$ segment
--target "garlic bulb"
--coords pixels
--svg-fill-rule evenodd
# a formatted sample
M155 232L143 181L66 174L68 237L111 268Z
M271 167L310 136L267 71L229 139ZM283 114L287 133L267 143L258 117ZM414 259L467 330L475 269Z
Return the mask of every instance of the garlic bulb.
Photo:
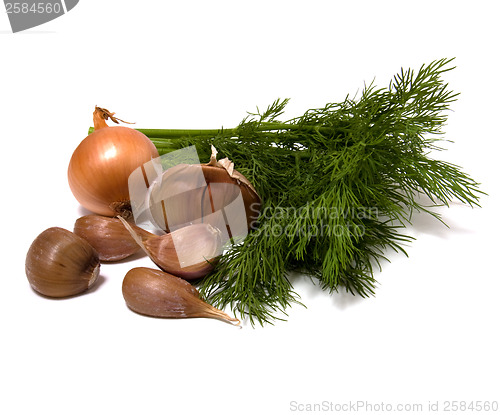
M128 257L141 250L141 248L119 219L97 215L86 215L76 220L74 227L74 233L80 236L89 242L96 250L101 261L117 261ZM148 233L140 228L131 224L134 228L135 232L140 235L144 232L144 236Z
M53 227L44 231L34 240L27 253L25 268L27 277L32 288L43 295L51 297L64 297L82 293L95 283L99 274L100 264L98 254L87 241L71 232L61 228Z
M218 258L222 253L222 245L219 231L209 224L195 224L183 227L173 232L159 236L141 229L139 234L136 226L131 225L122 218L118 217L137 243L152 260L157 265L164 271L186 279L195 279L207 275L213 268Z
M252 184L240 173L234 169L234 164L227 158L217 161L216 156L217 150L212 145L212 154L209 164L179 164L166 170L151 183L146 201L152 220L157 227L168 232L193 223L208 223L222 232L224 243L239 236L245 237L248 231L256 227L256 222L260 212L261 202L260 198Z
M219 319L236 325L240 323L238 319L232 318L222 311L215 308L201 299L199 293L189 282L159 270L141 267L130 270L125 276L122 286L122 292L127 306L134 311L147 316L169 318L191 318L202 317Z

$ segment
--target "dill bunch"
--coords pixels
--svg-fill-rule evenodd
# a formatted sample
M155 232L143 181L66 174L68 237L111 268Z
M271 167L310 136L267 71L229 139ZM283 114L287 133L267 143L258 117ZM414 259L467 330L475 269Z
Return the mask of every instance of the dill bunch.
M438 214L421 204L419 195L425 194L434 205L447 205L453 198L472 206L479 206L479 185L456 165L431 158L430 153L439 149L449 106L457 97L443 81L442 74L454 68L449 65L453 59L442 59L420 67L418 71L402 69L385 88L377 88L373 83L365 86L359 97L347 97L342 103L329 103L322 108L308 110L304 115L285 121L277 120L283 115L288 99L276 100L264 112L249 113L237 128L214 130L140 130L150 137L161 154L194 144L202 160L210 158L210 144L215 146L221 156L231 158L237 169L253 183L263 201L258 229L250 233L242 244L232 247L220 260L215 270L200 282L200 291L211 303L220 308L228 306L241 318L247 317L252 324L271 323L293 303L300 301L290 282L290 273L296 271L308 274L319 282L319 286L332 292L344 289L353 294L368 296L373 294L375 285L374 266L379 268L389 248L407 255L402 247L413 239L402 231L410 225L413 211L425 212L440 219Z

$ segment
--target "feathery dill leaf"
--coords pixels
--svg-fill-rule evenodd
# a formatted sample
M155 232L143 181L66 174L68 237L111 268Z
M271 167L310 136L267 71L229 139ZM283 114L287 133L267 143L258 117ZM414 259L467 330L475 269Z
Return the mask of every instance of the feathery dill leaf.
M237 128L216 130L142 130L152 139L161 154L189 145L196 145L201 160L208 160L211 143L221 156L231 158L237 169L253 183L263 201L258 229L250 233L241 245L233 246L220 260L215 270L200 282L200 291L213 304L219 307L230 306L235 314L248 318L252 324L270 323L291 304L300 301L289 280L290 271L301 271L317 279L324 290L337 291L341 286L349 292L363 296L373 295L375 289L374 266L380 267L388 248L406 254L403 247L413 239L401 232L411 221L412 211L426 212L440 218L419 201L418 194L425 194L434 204L446 204L454 198L472 206L479 206L479 185L456 165L430 158L431 151L438 149L449 106L457 97L442 80L442 75L451 69L451 59L441 59L421 67L418 71L402 69L385 88L377 88L372 84L365 87L358 99L347 97L342 103L331 103L321 108L308 110L301 116L284 122L277 119L283 115L288 99L276 100L266 110L248 114Z

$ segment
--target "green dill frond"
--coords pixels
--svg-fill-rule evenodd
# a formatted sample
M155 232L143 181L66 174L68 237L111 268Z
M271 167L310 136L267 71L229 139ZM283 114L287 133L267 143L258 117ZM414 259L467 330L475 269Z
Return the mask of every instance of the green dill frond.
M241 317L247 317L252 324L269 323L298 299L289 280L289 273L298 270L311 275L324 290L335 291L342 287L349 292L363 296L373 295L375 288L374 267L380 269L388 249L406 254L404 247L413 239L402 232L410 224L414 211L441 217L420 202L419 195L425 195L434 204L446 205L454 199L472 206L479 206L480 185L455 165L430 158L433 151L442 149L443 131L450 105L458 97L441 78L452 69L452 59L441 59L414 70L401 70L390 82L387 88L377 88L373 83L365 86L358 99L347 96L343 102L328 104L321 108L308 110L301 117L279 122L289 101L278 99L263 111L248 114L238 127L228 130L188 131L163 130L163 136L152 139L161 153L188 145L196 145L201 159L208 159L211 143L217 148L221 157L228 157L235 163L235 167L253 183L264 203L258 229L249 234L242 245L233 247L221 259L213 273L200 282L200 290L205 297L218 307L229 307ZM156 134L148 129L150 138Z

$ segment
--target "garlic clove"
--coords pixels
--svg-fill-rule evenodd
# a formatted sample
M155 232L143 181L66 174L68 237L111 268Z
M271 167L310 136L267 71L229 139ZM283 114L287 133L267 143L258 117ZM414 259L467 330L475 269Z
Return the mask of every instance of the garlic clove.
M115 218L98 215L86 215L76 220L74 227L74 233L88 241L96 250L101 261L117 261L128 257L141 250L141 248L134 239L119 219ZM138 234L142 234L143 230L135 225L130 224Z
M199 292L187 281L162 271L143 267L138 267L130 270L125 276L122 286L122 292L126 303L129 308L137 313L153 317L172 318L215 318L232 324L239 325L239 320L231 317L222 311L212 306L200 298Z
M203 277L212 271L219 257L222 253L222 243L219 230L208 224L195 224L186 226L168 234L161 235L155 235L141 229L141 234L137 233L137 227L132 226L122 218L119 218L135 240L152 260L157 265L164 271L185 279L195 279Z
M162 237L157 237L149 238L144 241L144 245L151 254L153 261L163 270L185 279L194 279L203 277L213 270L218 258L222 253L222 246L220 236L220 232L209 224L194 224L179 229Z
M234 165L228 158L216 161L216 150L212 147L212 156L210 162L206 164L178 164L164 171L156 180L152 181L146 201L153 222L160 228L168 232L191 223L209 223L227 234L224 239L230 239L241 236L245 237L249 229L255 229L261 207L261 200L255 189L246 177L234 169Z
M39 293L49 297L66 297L82 293L92 286L98 278L100 267L99 257L94 248L84 239L65 229L53 227L41 233L32 243L27 254L25 266L26 274L31 287Z

